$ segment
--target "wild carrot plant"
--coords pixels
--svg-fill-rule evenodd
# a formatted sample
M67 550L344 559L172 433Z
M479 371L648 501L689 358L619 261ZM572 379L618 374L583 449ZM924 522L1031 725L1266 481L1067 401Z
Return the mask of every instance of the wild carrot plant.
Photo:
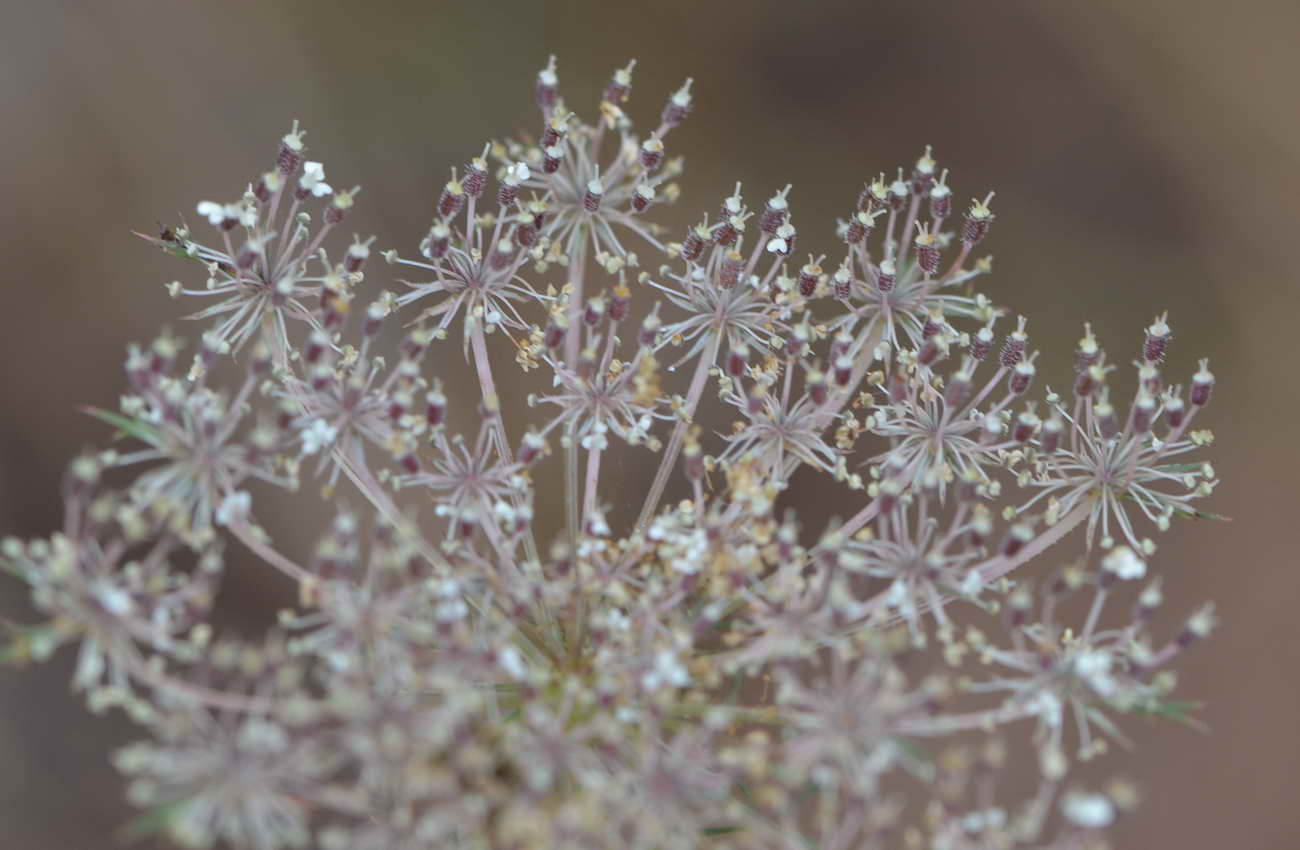
M4 540L1 561L47 619L12 629L9 660L44 659L65 645L80 652L73 683L94 710L121 708L148 733L115 757L147 822L181 845L253 848L658 848L1093 847L1136 801L1126 782L1081 785L1071 767L1104 754L1138 715L1184 716L1170 664L1214 627L1209 606L1172 631L1154 626L1161 599L1154 534L1189 516L1217 484L1196 421L1215 384L1204 360L1185 388L1162 378L1172 333L1164 315L1146 329L1127 406L1091 326L1076 348L1074 385L1037 393L1028 322L976 290L992 269L978 254L994 222L991 192L961 211L929 148L910 169L850 191L845 218L797 254L791 187L778 180L751 206L740 186L676 239L656 220L657 206L680 195L667 140L693 109L691 81L670 97L653 131L639 136L627 112L634 64L616 71L591 115L569 110L552 60L536 78L539 136L490 142L440 189L428 234L417 246L382 250L344 230L359 190L335 191L295 122L267 170L232 201L198 203L199 220L149 238L184 264L187 277L166 287L204 326L191 360L171 334L129 350L121 411L96 413L119 431L119 443L74 459L63 485L65 524L46 540ZM220 631L211 621L226 558L260 561L298 598L260 638ZM285 552L257 519L264 493L276 489L339 501L313 552ZM828 523L802 513L785 491L798 478L838 490L842 515ZM626 451L658 462L646 489L632 493L608 461ZM1039 779L1027 799L1008 799L998 774L1027 759ZM464 384L479 388L475 425L456 433L448 410ZM508 417L500 394L531 379L527 417ZM554 527L538 518L540 502L564 506ZM400 345L382 343L393 323L406 324ZM720 414L735 423L719 432L703 426Z

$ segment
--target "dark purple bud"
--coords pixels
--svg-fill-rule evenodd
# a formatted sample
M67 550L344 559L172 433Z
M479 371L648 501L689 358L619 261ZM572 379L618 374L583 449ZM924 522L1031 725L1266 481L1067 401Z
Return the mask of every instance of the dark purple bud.
M621 284L615 288L608 307L608 316L612 322L619 322L625 319L629 313L630 305L630 290L625 286Z
M682 245L680 254L683 260L694 263L701 255L707 242L711 235L706 225L698 225L690 229Z
M1215 381L1213 374L1208 371L1208 359L1201 359L1198 372L1193 377L1189 398L1192 407L1203 407L1207 405L1211 397Z
M1053 454L1058 450L1064 429L1064 423L1057 412L1053 411L1052 416L1044 423L1040 433L1039 446L1040 453L1047 455Z
M864 211L857 211L850 219L845 232L845 242L849 244L861 244L870 233L874 226L874 219L870 214Z
M640 163L646 171L654 171L662 164L664 157L664 146L662 140L652 135L641 144L639 154Z
M934 175L936 164L931 155L931 147L927 145L925 153L916 161L911 178L911 189L915 195L924 195L934 183Z
M692 98L690 90L693 81L689 77L680 89L670 97L661 114L661 123L668 129L676 128L689 115L692 105Z
M764 211L760 219L760 229L766 234L775 234L780 227L787 222L788 214L788 203L786 197L791 187L787 185L783 190L772 197L767 203Z
M1164 414L1165 418L1170 428L1176 429L1180 427L1186 419L1186 407L1180 395L1171 394L1165 398Z
M900 371L895 371L890 376L888 380L888 397L890 402L894 404L900 403L906 399L908 394L908 384L905 375Z
M1101 361L1102 353L1091 330L1090 324L1085 324L1085 335L1080 341L1076 349L1074 363L1076 373L1082 374Z
M806 375L806 387L810 398L814 404L820 407L827 402L829 395L829 390L825 373L817 369L811 369Z
M970 210L966 213L961 233L962 242L972 246L983 240L987 234L994 216L988 206L995 194L991 191L983 201L974 201Z
M1119 418L1115 410L1108 400L1104 397L1096 403L1093 410L1099 433L1105 439L1111 439L1118 435L1120 428Z
M952 194L950 189L946 184L947 169L945 169L939 180L929 191L930 209L931 216L936 219L942 219L951 214L951 202Z
M853 367L853 359L846 353L837 357L834 363L833 376L835 382L837 386L842 387L848 386L851 380Z
M445 396L440 390L435 388L426 394L426 422L431 428L442 424L445 418L447 400Z
M343 266L348 273L357 273L362 269L370 254L370 245L374 237L364 242L355 239L345 254Z
M949 347L946 337L942 334L938 334L924 341L916 359L919 365L928 366L947 356Z
M718 286L722 289L726 290L734 288L740 280L745 264L744 257L739 253L733 250L726 253L720 265L718 275Z
M636 63L633 59L626 68L615 71L603 94L603 100L613 104L618 104L626 101L630 93L631 87L631 75Z
M1132 414L1132 426L1135 434L1144 435L1150 432L1154 420L1156 409L1156 399L1145 390L1140 392L1134 403Z
M501 238L497 243L491 255L490 265L493 270L500 271L508 267L513 261L515 246L512 240L505 238Z
M801 268L798 281L798 285L800 293L803 297L808 298L812 297L816 290L819 281L823 271L817 261L811 261Z
M1011 527L1000 548L1002 556L1008 558L1014 558L1023 548L1027 544L1033 540L1034 535L1032 530L1027 524L1017 523Z
M655 188L649 184L644 183L637 186L632 195L632 208L635 213L641 213L650 207L654 200L655 194Z
M472 159L466 167L466 173L462 185L464 192L469 198L476 199L482 196L487 183L487 164L485 158L488 149L486 147L483 156Z
M1019 414L1012 430L1012 438L1016 443L1026 444L1033 438L1041 423L1040 419L1035 414L1031 408Z
M302 134L297 127L299 122L295 121L291 132L283 137L277 155L277 167L286 177L290 177L298 171L303 161L304 148L302 140Z
M555 106L558 100L558 78L555 72L555 57L551 56L547 66L538 75L535 90L536 103L547 115Z
M1156 318L1152 325L1146 329L1145 338L1142 350L1142 358L1146 361L1153 364L1161 362L1165 354L1169 342L1172 337L1172 333L1166 321L1167 313Z
M544 148L543 155L543 173L548 174L554 174L559 170L564 154L564 148L557 145Z
M852 291L852 276L847 267L842 265L836 272L832 279L834 291L834 297L841 301L846 301L851 297Z
M1006 368L1012 368L1022 361L1027 341L1027 335L1024 331L1025 325L1025 317L1020 317L1017 329L1008 335L1004 342L999 358L1001 365Z
M544 438L534 432L530 431L525 433L518 455L519 462L526 466L530 466L543 456L546 448L546 444Z
M462 184L454 178L446 184L439 198L437 205L437 213L441 218L448 219L455 217L465 207L465 193Z
M518 246L525 249L529 248L536 243L537 235L537 229L533 226L531 222L526 222L516 227L513 233L513 239Z
M895 276L896 270L894 261L891 259L885 259L879 265L876 276L876 286L880 293L888 293L893 290L895 283Z
M744 375L748 365L750 353L748 346L742 342L738 343L730 349L726 362L726 374L734 379Z
M995 339L992 331L991 326L986 326L977 331L972 339L969 350L970 356L979 363L985 360L991 351Z
M969 401L973 394L973 385L970 373L962 370L953 374L944 390L944 400L947 407L951 410L956 410L961 408Z
M548 324L543 337L543 344L549 351L556 351L562 346L567 334L567 323L563 316L554 315Z
M1011 394L1017 396L1022 395L1031 387L1036 371L1034 365L1031 359L1017 364L1014 368L1008 381L1008 388Z
M639 335L639 343L645 347L652 347L657 344L659 330L661 326L661 321L656 313L652 313L644 319Z
M314 364L318 362L322 356L330 347L330 339L323 331L315 330L309 336L306 346L303 353L303 359L309 364Z
M432 227L422 246L423 252L428 259L439 260L445 256L450 247L451 232L445 223L439 222Z
M922 327L922 339L927 340L944 330L945 326L941 314L929 313L925 322Z

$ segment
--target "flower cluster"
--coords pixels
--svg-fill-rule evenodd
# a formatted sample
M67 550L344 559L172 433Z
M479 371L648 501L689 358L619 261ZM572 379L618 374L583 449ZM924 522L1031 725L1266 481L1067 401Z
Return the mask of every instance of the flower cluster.
M677 198L681 161L665 158L665 139L692 111L691 81L672 95L650 134L636 135L627 109L634 63L615 72L589 125L564 105L554 59L537 76L540 135L490 143L444 186L416 260L385 249L386 266L412 274L399 295L368 282L371 237L327 249L357 193L333 191L295 123L268 170L233 204L199 203L211 238L178 226L150 239L167 252L200 262L197 282L170 284L172 295L214 298L191 366L172 334L130 350L120 411L94 411L136 446L87 452L70 466L64 528L47 539L0 544L0 565L28 586L44 620L14 630L6 659L43 659L65 644L80 646L75 682L96 710L118 705L149 733L115 759L151 823L182 846L366 848L876 848L895 835L937 848L1090 847L1138 801L1126 782L1084 788L1069 778L1072 763L1101 756L1132 714L1184 718L1170 665L1215 625L1208 606L1162 642L1153 535L1190 516L1218 482L1201 452L1213 438L1190 425L1209 403L1215 380L1203 360L1185 389L1162 378L1172 333L1164 315L1145 330L1128 412L1113 407L1111 369L1090 327L1074 354L1077 378L1069 393L1036 392L1028 323L973 288L992 268L974 255L993 225L992 192L955 217L952 189L928 147L909 172L868 182L819 255L799 259L789 184L751 208L739 187L675 241L653 220L657 201ZM262 562L289 582L297 600L255 641L219 634L213 604L231 556ZM312 552L286 552L265 529L261 495L271 488L297 493L302 500L340 500ZM1003 802L995 778L1014 754L1002 731L1031 726L1039 786L1023 803ZM839 516L821 525L788 503L795 478L837 493ZM476 427L458 434L449 415L449 386L479 388ZM499 394L536 374L525 421L508 421ZM658 456L649 486L630 486L623 451ZM460 324L460 357L428 356ZM411 321L392 352L382 342L395 315ZM524 374L501 381L503 337ZM897 773L910 775L924 806L897 796Z

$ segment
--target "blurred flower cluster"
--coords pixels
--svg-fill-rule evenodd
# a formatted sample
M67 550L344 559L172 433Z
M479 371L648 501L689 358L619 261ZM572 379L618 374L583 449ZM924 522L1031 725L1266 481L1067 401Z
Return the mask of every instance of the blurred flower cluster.
M1183 387L1163 377L1172 331L1162 315L1139 341L1128 405L1091 327L1074 350L1074 385L1037 391L1028 323L976 290L992 263L976 256L993 226L992 192L961 210L929 149L910 167L850 189L845 220L802 237L822 254L798 255L790 186L772 185L755 204L739 187L677 238L655 220L656 206L680 196L666 140L693 110L690 80L670 97L651 133L637 134L628 112L634 63L614 73L591 116L569 110L553 59L536 77L539 135L489 143L441 188L427 236L407 254L343 232L358 190L335 191L295 123L268 169L234 200L198 203L201 221L148 237L191 272L167 292L200 303L194 354L169 333L129 351L121 410L94 412L118 431L115 447L78 456L64 480L65 525L48 539L2 542L0 565L27 586L44 620L11 628L5 658L24 662L77 646L76 684L93 710L122 709L148 733L115 759L149 825L183 846L397 850L405 848L668 848L1092 848L1138 801L1122 778L1079 780L1073 766L1104 754L1134 714L1187 720L1170 664L1215 626L1209 606L1170 624L1162 615L1155 534L1190 516L1218 482L1202 451L1213 435L1193 427L1215 384L1204 360ZM257 639L225 632L216 599L230 557L278 572L297 600ZM313 553L284 551L259 521L259 507L274 489L333 504ZM842 517L803 516L785 492L796 478L839 493ZM508 421L497 389L504 369L532 382L528 421ZM638 452L658 463L651 482L633 493L610 458ZM1027 798L1007 797L1006 765L1028 762L1039 780ZM720 415L735 421L719 433L702 427Z

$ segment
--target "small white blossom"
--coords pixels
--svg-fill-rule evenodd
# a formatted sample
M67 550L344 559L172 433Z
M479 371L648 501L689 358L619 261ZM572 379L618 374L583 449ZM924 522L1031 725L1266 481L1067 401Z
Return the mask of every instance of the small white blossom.
M1083 828L1098 829L1111 825L1115 817L1115 806L1109 798L1099 793L1073 791L1062 797L1061 808L1063 815L1072 823Z
M338 429L330 425L324 420L319 418L314 420L301 432L302 449L304 454L313 455L333 443L338 433Z
M219 506L215 514L215 522L219 525L225 526L231 524L231 522L241 520L248 516L251 508L251 495L246 491L233 491L226 495Z
M1102 568L1123 580L1134 580L1143 578L1146 573L1146 563L1129 547L1125 545L1120 545L1111 550L1102 561Z
M332 193L332 187L325 180L323 163L312 161L303 162L303 172L299 182L302 189L309 192L316 197L323 197Z

